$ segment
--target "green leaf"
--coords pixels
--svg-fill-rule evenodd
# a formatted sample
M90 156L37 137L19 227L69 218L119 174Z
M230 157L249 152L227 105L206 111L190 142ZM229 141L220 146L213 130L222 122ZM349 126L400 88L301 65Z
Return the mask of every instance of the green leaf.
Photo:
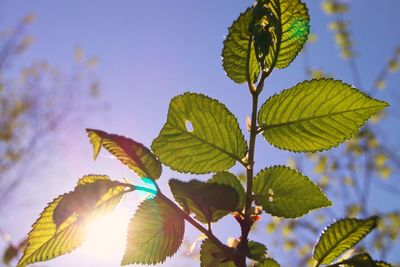
M393 265L382 261L375 261L376 266L379 267L393 267Z
M382 101L376 100L366 95L349 85L336 80L328 79L321 79L302 82L290 89L285 90L280 93L269 98L261 108L258 115L258 121L260 126L263 131L263 135L269 143L279 148L297 152L312 152L325 150L337 145L347 139L351 138L368 119L374 114L385 108L388 104Z
M328 227L321 235L317 244L314 249L313 258L320 264L329 264L345 251L353 247L369 233L372 229L376 227L378 218L376 217L371 217L364 220L360 220L347 218L336 222Z
M265 245L254 241L249 241L248 244L248 249L249 249L247 257L253 260L261 262L262 261L266 260L266 257L267 249Z
M238 199L237 211L242 211L244 207L245 199L245 192L243 187L239 179L233 174L229 172L220 172L213 175L213 176L209 181L208 179L208 183L212 183L229 186L235 189L238 196L239 200Z
M361 253L363 254L359 254L355 255L348 259L344 261L345 265L345 266L352 267L377 267L375 263L369 254L365 253Z
M159 178L161 174L162 168L161 164L149 149L142 144L125 137L113 134L109 134L103 131L91 129L87 129L87 131L90 141L93 145L94 151L94 158L96 159L102 146L106 149L124 164L128 166L132 170L140 177L148 177L155 180Z
M339 265L340 263L340 266L351 267L392 267L392 265L385 262L373 260L369 254L367 253L360 253L362 254L357 254L353 256L352 257L334 264L327 266L328 267L335 267Z
M234 267L236 266L230 256L223 251L210 240L209 239L205 239L202 244L201 246L200 253L200 259L201 267Z
M95 175L82 177L75 190L60 196L48 205L41 214L39 219L33 224L32 229L28 236L27 243L23 256L19 262L17 267L22 267L35 262L45 261L70 252L74 249L81 245L85 238L87 223L95 217L110 211L117 205L125 192L125 187L112 182L107 176ZM111 184L106 191L100 190L104 194L98 198L98 183L104 184L106 181ZM90 205L90 211L88 205L86 205L84 196L75 192L82 192L81 187L90 188L82 190L88 194ZM74 208L70 210L66 207L58 207L59 203L63 203L64 199L69 199L67 202L61 205L74 204ZM93 205L93 199L97 202Z
M68 219L72 215L75 213L82 214L86 214L94 209L99 200L112 188L119 186L116 182L109 180L108 176L96 175L91 175L89 176L85 176L79 180L78 185L75 190L67 194L66 193L55 208L53 215L53 220L57 227L58 227Z
M262 205L264 211L272 215L287 218L294 218L302 216L312 210L329 206L333 203L321 192L320 188L307 177L296 171L288 167L282 166L274 166L258 172L254 180L253 191L255 195L255 201Z
M170 179L169 184L174 198L187 213L194 213L199 221L205 223L218 221L221 218L226 215L231 211L236 211L238 200L238 195L235 189L229 186L212 183L207 183L196 180L192 180L188 182L180 181L176 179Z
M273 38L272 42L272 46L269 50L264 64L266 68L276 67L281 69L287 67L295 58L300 51L307 40L309 32L309 17L306 5L299 0L265 0L261 1L258 1L257 5L263 5L268 7L268 14L270 11L269 22L272 25L271 30Z
M229 30L228 35L224 42L223 52L222 50L223 67L228 77L237 83L245 83L249 77L251 82L255 83L259 74L259 67L255 53L252 35L249 30L250 24L252 20L252 10L250 7L235 20Z
M375 263L368 253L363 253L362 254L358 254L353 256L350 258L340 262L340 263L342 266L351 267L377 267Z
M165 261L166 257L171 257L179 248L182 242L184 233L184 220L182 216L164 200L157 197L156 198L142 202L132 219L129 225L126 250L121 265L136 264L156 264Z
M172 169L181 172L188 172L200 174L227 170L244 157L247 151L247 145L234 115L222 104L201 94L186 93L172 99L169 109L167 121L159 135L152 143L152 149L161 161Z
M238 83L243 83L247 81L256 82L260 70L256 60L259 61L264 71L274 67L281 68L287 67L294 59L301 50L308 37L309 31L309 17L307 8L305 4L298 0L265 0L258 1L255 7L250 8L237 19L229 29L229 33L224 43L224 47L222 52L223 62L223 66L229 78Z
M272 12L269 6L267 6L271 3L265 3L265 1L258 1L256 5L253 8L253 15L251 24L249 28L254 38L254 47L257 59L261 64L264 69L264 65L265 59L268 54L272 48L274 36L273 35L273 29L280 27L280 23Z
M258 263L257 262L256 267L280 267L280 266L275 260L271 258L267 258L267 259L260 263Z

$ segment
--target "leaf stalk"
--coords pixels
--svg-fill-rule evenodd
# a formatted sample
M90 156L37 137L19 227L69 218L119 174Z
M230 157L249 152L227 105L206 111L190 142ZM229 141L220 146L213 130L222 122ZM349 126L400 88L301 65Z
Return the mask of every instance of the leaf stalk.
M187 213L179 207L170 199L160 192L159 192L157 196L159 198L165 201L175 210L188 222L196 228L205 235L219 248L224 252L231 256L234 258L236 254L234 249L230 248L222 243L216 236L212 233L211 228L209 230L204 227Z

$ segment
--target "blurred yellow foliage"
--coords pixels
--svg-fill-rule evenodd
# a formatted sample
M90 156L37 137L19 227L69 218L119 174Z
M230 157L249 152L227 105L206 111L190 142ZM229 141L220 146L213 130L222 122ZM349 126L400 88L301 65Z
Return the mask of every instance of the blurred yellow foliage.
M338 1L330 0L326 0L322 2L321 6L325 13L328 14L334 14L343 13L348 11L348 7L347 4L336 2Z

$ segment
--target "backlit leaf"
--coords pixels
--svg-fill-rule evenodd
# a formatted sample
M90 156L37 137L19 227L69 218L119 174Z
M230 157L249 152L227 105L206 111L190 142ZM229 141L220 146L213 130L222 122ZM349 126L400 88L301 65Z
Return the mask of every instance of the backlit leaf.
M257 204L261 204L264 211L272 215L287 218L294 218L302 216L312 210L329 206L332 204L328 198L322 193L320 188L307 177L294 170L284 166L274 166L258 172L254 180L253 191L255 195L255 200Z
M262 261L266 260L267 249L265 245L258 242L253 241L249 241L248 244L248 249L249 249L247 257L256 261L262 262Z
M328 227L321 235L317 244L314 249L313 257L318 263L323 264L329 264L333 261L344 252L349 249L353 247L369 233L372 229L376 227L378 218L376 217L371 217L364 220L360 220L347 218L336 222Z
M361 253L363 254L358 254L353 256L350 258L340 262L344 263L341 265L348 267L377 267L373 259L366 253Z
M264 1L258 1L251 11L253 11L253 15L251 23L249 27L254 39L254 47L257 59L261 64L262 67L264 67L264 62L266 57L272 48L273 40L277 38L273 34L273 30L276 28L280 28L280 23L276 17L271 11L270 7L267 5L271 4Z
M331 265L327 266L328 267L335 267L339 265L345 267L392 267L392 265L382 261L377 261L373 260L369 254L365 253L360 253L362 254L357 254L347 259Z
M257 5L262 5L266 6L271 14L268 22L272 25L271 29L273 38L272 43L272 48L269 49L265 62L265 67L270 68L270 67L285 68L292 62L300 51L307 40L309 32L309 17L306 5L299 0L260 0Z
M188 172L200 174L227 170L234 165L236 161L240 161L245 155L247 150L247 145L234 115L222 104L217 101L200 94L190 93L186 93L172 99L169 109L167 121L157 138L153 141L152 146L153 151L164 164L175 170L182 172Z
M385 108L388 104L382 101L376 100L366 95L349 85L336 80L328 79L319 79L300 83L295 86L269 98L259 111L258 118L259 123L263 130L263 135L269 143L279 148L297 152L313 152L328 149L352 137L366 121L374 114Z
M207 183L196 180L192 180L188 182L180 181L176 179L171 179L169 183L172 193L175 199L186 212L195 214L198 220L204 223L210 222L215 222L227 214L231 211L235 211L237 209L238 195L235 189L229 186L213 183Z
M200 253L200 261L201 267L234 267L236 266L231 258L228 254L223 251L210 240L209 239L205 239L202 244L201 246Z
M208 179L208 183L214 183L229 186L235 189L239 198L237 208L238 212L239 211L243 210L244 206L245 198L245 192L243 187L239 179L233 174L229 172L220 172L213 175L213 176L209 181Z
M249 77L251 82L256 82L259 72L259 66L255 54L252 34L249 31L250 24L252 20L252 9L248 9L242 14L238 18L229 29L229 33L224 42L224 45L222 53L223 63L223 67L229 78L238 83L243 83L247 81L247 77Z
M121 265L136 264L156 264L165 261L166 258L171 256L176 253L182 242L184 233L184 220L182 216L165 201L157 197L153 199L144 201L139 206L129 225L126 250Z
M394 266L386 262L380 261L375 261L376 266L379 267L392 267Z
M112 210L119 202L125 192L125 187L117 184L110 185L108 190L104 191L102 196L98 196L99 191L97 186L91 186L92 190L96 191L95 195L96 203L92 205L93 195L88 188L87 190L89 201L91 206L89 210L85 203L85 199L83 195L74 193L83 187L90 186L99 183L105 183L105 181L112 183L107 176L95 175L90 176L86 176L80 180L74 191L60 196L48 205L41 214L39 219L33 224L32 229L28 236L27 244L23 256L19 262L17 267L22 267L35 262L45 261L70 252L82 244L86 235L86 227L88 222L99 215ZM55 214L57 207L65 198L69 198L68 203L73 203L75 208L71 211L62 207L60 212L66 209L69 216L66 216L63 212L61 216ZM86 208L81 208L79 204L83 205ZM72 199L74 195L77 199Z
M345 265L343 266L354 267L377 267L376 264L371 257L366 253L362 253L364 254L358 254L353 256L345 261Z
M266 259L262 262L260 263L258 263L254 266L259 267L280 267L280 266L275 260L271 258L268 258Z
M53 220L57 227L58 227L67 219L76 212L80 214L85 214L90 211L95 207L97 203L111 188L118 186L119 185L109 179L108 176L96 175L88 175L90 176L85 176L79 180L78 185L75 190L69 193L64 195L64 196L56 207L53 214Z
M113 134L109 134L103 131L91 129L87 129L88 134L90 141L93 145L94 151L94 158L96 159L102 146L108 150L112 154L124 164L134 171L140 178L149 177L155 180L159 178L161 174L162 168L161 164L149 149L140 143L125 137Z

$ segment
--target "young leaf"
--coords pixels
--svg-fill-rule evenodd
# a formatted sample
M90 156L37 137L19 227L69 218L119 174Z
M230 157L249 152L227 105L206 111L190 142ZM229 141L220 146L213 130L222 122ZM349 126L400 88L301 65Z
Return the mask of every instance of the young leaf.
M86 225L89 220L98 215L112 210L119 202L125 192L125 187L112 182L107 176L94 175L90 176L86 176L80 180L74 191L60 196L48 205L41 214L40 218L33 224L32 229L28 236L27 243L23 256L19 262L17 267L22 267L35 262L45 261L70 252L74 249L81 245L85 238L86 232ZM58 205L66 198L70 199L66 202L77 204L79 203L83 205L85 200L84 195L74 193L87 186L92 189L84 189L87 194L88 192L89 202L93 201L93 196L96 195L96 202L90 209L80 207L76 205L73 211L69 210L65 213L61 212L67 208L62 208L58 211L59 215L55 214ZM97 198L98 190L98 186L92 186L98 183L105 183L105 181L112 183L107 191L101 191L105 194ZM96 191L95 195L89 190ZM68 218L65 214L69 214Z
M361 253L363 254L359 254L355 255L348 259L341 262L345 265L343 266L352 267L377 267L375 263L368 253Z
M329 206L333 203L321 192L320 188L307 177L296 171L288 167L282 166L274 166L258 172L254 180L253 191L255 195L255 201L262 205L264 211L272 215L287 218L294 218L302 216L312 210Z
M253 15L251 23L249 27L254 39L254 47L257 59L261 64L264 69L264 62L266 57L272 48L273 40L277 37L273 35L273 30L280 27L280 23L273 13L268 5L269 3L265 3L265 1L258 1L256 5L253 8Z
M230 256L224 252L210 240L209 239L205 239L202 244L201 246L200 253L200 261L201 267L234 267L236 266Z
M337 145L347 139L353 136L364 123L374 114L386 107L387 103L371 98L349 85L336 80L328 79L319 79L300 83L295 86L269 98L260 109L258 116L259 124L263 131L263 135L268 142L279 148L297 152L312 152L325 150Z
M94 158L96 159L102 146L132 170L140 177L149 177L155 180L159 178L161 174L162 168L161 164L149 149L142 144L125 137L113 134L109 134L103 131L91 129L87 129L87 131L90 141L93 145L94 151Z
M249 29L253 13L251 8L249 8L243 13L242 13L229 29L228 35L224 42L223 52L222 50L223 67L228 77L238 84L246 82L248 78L252 83L256 82L259 72L259 67L255 53L252 34L250 33Z
M247 145L234 115L222 104L217 101L200 94L186 93L172 99L169 109L167 121L159 135L153 142L151 147L155 153L164 164L180 172L188 172L201 174L226 170L234 165L236 161L240 161L245 156L247 149Z
M328 266L329 267L338 266L339 263L341 265L339 266L350 267L389 267L392 265L382 262L374 261L369 254L365 253L361 253L353 256L350 258Z
M283 68L287 67L295 58L302 48L308 37L309 31L309 17L306 5L299 0L262 0L257 2L257 6L261 5L271 13L267 18L269 20L268 23L272 25L271 29L273 38L272 43L274 44L269 50L264 63L265 67L270 68L272 67Z
M235 189L239 199L238 200L237 211L239 211L243 210L244 206L245 198L245 192L243 187L239 179L233 174L229 172L219 172L214 175L211 179L206 182L211 183L212 183L229 186Z
M314 249L313 258L320 264L329 264L345 251L353 247L369 233L372 229L376 227L378 218L376 217L371 217L364 220L360 220L347 218L336 222L328 227L321 235Z
M235 211L237 209L238 195L235 189L229 186L212 183L207 183L196 180L192 180L188 182L180 181L176 179L170 179L169 184L172 193L175 199L186 212L195 214L197 219L203 223L214 222L218 221L221 218L226 215L231 211Z
M249 241L248 244L248 249L249 249L247 257L251 259L260 262L262 262L267 259L266 258L267 249L265 245L254 241Z
M254 266L256 267L280 267L280 266L275 260L271 258L268 258L263 261L264 262L258 263Z
M392 267L394 266L386 262L380 261L375 261L376 266L379 267Z
M184 232L184 220L182 216L162 199L157 197L153 199L144 201L138 208L129 225L126 250L121 265L136 264L156 264L165 261L166 258L171 256L176 253L182 243Z

